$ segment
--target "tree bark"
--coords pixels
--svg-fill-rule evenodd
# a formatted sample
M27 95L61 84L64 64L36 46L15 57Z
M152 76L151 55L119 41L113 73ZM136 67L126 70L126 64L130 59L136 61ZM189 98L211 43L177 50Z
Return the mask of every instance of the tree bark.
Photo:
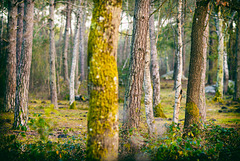
M193 19L192 29L191 42L190 64L189 70L189 74L187 92L187 99L186 104L185 119L184 128L188 131L194 123L198 123L199 119L199 110L197 106L199 101L200 88L201 84L201 77L202 71L204 46L203 45L203 35L205 28L205 23L207 15L208 7L209 0L197 0L196 3L195 13Z
M71 0L68 0L66 11L66 23L65 27L64 40L63 57L63 72L64 80L68 82L69 82L68 69L68 54L69 38L69 30L70 26L71 10L72 6L71 4Z
M201 121L204 122L206 121L206 107L205 90L205 85L206 69L207 57L209 34L209 12L206 17L205 24L205 26L203 36L203 61L201 77L201 83L200 88L199 101L198 105L199 109L199 113Z
M148 130L151 137L154 132L155 132L155 128L153 112L153 91L151 83L150 63L151 58L150 53L150 38L148 34L147 41L147 49L145 57L145 61L144 78L144 88L145 96L144 101L145 105L146 117L148 128Z
M50 19L49 17L49 22L50 38L49 36L50 42L49 52L50 58L50 90L51 102L54 106L55 109L58 109L57 96L56 78L55 60L56 56L55 41L54 23L54 0L50 0L49 2L50 8L49 6Z
M88 121L87 158L87 160L102 160L111 161L117 160L118 156L118 83L117 59L118 33L120 22L120 18L122 2L118 0L100 0L98 1L94 1L94 6L88 44L88 66L89 70L88 81L88 85L90 93Z
M209 70L208 76L208 80L207 84L212 85L213 83L213 77L211 72L213 68L213 63L214 63L211 57L213 54L213 43L214 45L212 35L213 31L212 30L212 26L210 26L210 30L209 35L210 33L209 40L209 61L208 63L209 67L208 72Z
M229 40L225 38L228 37L226 32L224 37L225 37L224 47L223 58L223 63L224 79L224 91L225 95L228 91L229 73L228 64L227 48L227 43Z
M137 129L139 125L140 121L141 101L142 90L144 74L145 58L146 49L147 45L147 35L149 23L149 10L150 0L136 0L135 3L134 17L133 24L133 30L131 46L131 56L130 61L129 76L128 83L126 88L124 106L124 125L127 131L127 132L131 129Z
M16 81L16 44L17 24L17 0L11 0L13 1L8 1L8 38L7 53L7 57L6 76L6 85L5 100L5 104L4 111L13 111L15 106L15 101Z
M234 100L236 100L240 102L240 12L238 9L238 15L237 30L237 43L236 58L236 63L235 78L235 89Z
M164 114L163 113L161 107L160 90L160 80L159 69L157 51L156 42L156 38L154 20L154 15L152 15L149 20L149 28L150 44L151 62L152 75L153 87L153 100L154 116L157 117L163 117ZM150 6L150 13L153 13L154 7L155 6L151 5ZM151 2L153 5L154 0L151 0Z
M79 29L81 21L82 11L82 10L83 9L79 8L77 16L77 21L75 31L74 44L73 48L72 63L70 77L70 103L68 104L72 105L72 104L75 100L75 82L76 66L76 61L78 53L79 45L79 35L80 31ZM79 1L81 5L81 0L79 0Z
M176 65L176 78L174 80L176 85L175 88L175 100L173 116L173 121L174 123L178 123L179 116L180 102L181 104L182 94L182 85L181 81L182 75L182 52L183 48L182 33L182 0L178 0L178 50L176 58L177 62L175 63Z
M223 60L224 44L223 27L223 20L221 16L221 7L219 7L218 14L217 32L218 36L218 56L217 73L217 80L216 95L215 93L216 98L220 98L220 100L223 96L223 77L224 79L223 74Z
M23 24L24 22L23 31L23 40L22 49L21 53L20 66L17 72L17 81L16 96L16 100L14 118L14 122L13 127L16 128L20 126L25 126L27 125L28 117L28 99L29 83L30 71L32 56L33 29L34 7L34 0L24 0L24 19Z

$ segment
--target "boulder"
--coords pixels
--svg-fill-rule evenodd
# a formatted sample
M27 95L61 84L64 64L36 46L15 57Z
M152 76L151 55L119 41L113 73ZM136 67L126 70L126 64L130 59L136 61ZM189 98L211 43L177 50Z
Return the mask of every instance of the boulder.
M210 86L206 86L205 89L205 93L210 93L215 94L216 90L215 92L216 88L216 86L214 85Z
M161 78L168 80L172 80L173 78L173 71L171 71L161 76Z

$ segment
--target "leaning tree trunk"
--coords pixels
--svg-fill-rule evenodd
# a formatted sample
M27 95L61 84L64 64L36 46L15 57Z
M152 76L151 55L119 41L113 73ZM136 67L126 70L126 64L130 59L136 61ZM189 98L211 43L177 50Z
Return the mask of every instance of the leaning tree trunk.
M181 16L182 10L182 0L178 0L178 50L176 58L177 63L176 61L175 65L176 63L176 78L174 79L175 83L175 100L173 116L173 121L174 123L178 123L179 116L180 102L181 104L182 94L182 85L181 81L182 75L182 52L183 48L182 33L182 20Z
M218 14L218 22L217 26L218 40L218 56L217 73L217 84L215 97L217 101L221 100L223 96L223 65L223 56L224 48L224 44L223 29L223 20L221 16L221 7L219 7Z
M68 54L69 38L69 30L70 26L71 10L72 6L71 4L71 0L68 0L66 11L66 23L65 27L64 40L63 57L63 72L64 80L68 82L69 82L68 73Z
M201 83L200 88L199 101L198 105L200 118L202 122L205 122L206 120L206 107L205 90L205 85L206 69L207 57L209 34L209 15L208 13L205 22L205 26L203 36L203 61L201 77Z
M145 57L145 61L144 78L144 88L145 96L144 100L145 106L146 115L146 119L148 127L148 130L151 137L154 132L155 132L155 126L153 112L153 106L152 102L153 98L153 91L151 83L150 63L150 38L148 35L147 40L148 38L147 45L147 49Z
M196 5L195 13L193 19L192 29L191 42L190 64L189 70L189 74L187 92L187 99L186 104L185 119L184 128L188 131L194 123L198 123L199 119L199 110L197 106L199 101L200 88L201 84L201 79L203 60L204 45L203 42L203 35L205 28L205 23L208 12L208 6L209 0L197 0Z
M92 16L91 28L89 36L88 47L88 62L89 68L88 83L90 94L89 106L88 123L87 155L87 160L107 160L111 161L117 160L118 156L118 83L117 59L118 33L120 22L120 18L122 2L118 0L101 0L97 1L94 1L94 6Z
M135 3L134 17L133 24L133 30L131 46L131 56L130 61L129 76L128 83L126 88L124 106L124 126L126 129L128 133L130 129L137 129L139 125L140 121L141 101L142 90L144 74L145 58L146 49L147 45L147 35L149 23L149 10L150 0L136 0Z
M6 84L5 101L5 105L4 110L7 111L13 111L15 106L15 101L16 81L16 44L17 24L17 0L11 0L13 1L8 1L8 37L7 56L6 76Z
M80 33L79 29L81 21L81 17L82 13L81 15L82 10L80 7L77 15L77 22L75 30L74 44L73 48L72 63L70 77L70 100L69 104L72 105L72 104L75 100L75 82L76 66L76 62L79 46L79 31ZM81 0L79 0L79 1L81 5Z
M54 34L55 36L54 27L54 0L50 0L49 5L50 5L49 10L50 16L49 20L50 38L50 45L49 49L50 61L50 90L51 102L54 106L55 109L58 109L57 96L56 78L55 62L56 52L55 45L55 41Z
M34 10L34 0L24 0L24 17L23 36L23 40L22 49L21 53L20 66L17 72L17 79L16 98L15 111L14 118L14 122L13 127L16 128L20 126L25 126L27 125L28 117L28 99L29 83L30 71L32 56L32 50L33 34L33 30Z
M154 21L154 15L152 15L149 19L149 29L150 43L151 61L152 76L153 86L153 102L154 116L157 117L161 117L166 118L166 117L163 112L162 109L160 97L160 80L159 69L157 53L156 40L155 30ZM150 13L153 13L154 6L152 5L150 7ZM154 0L151 0L151 3L153 3Z
M237 44L236 59L236 63L235 78L235 89L234 100L236 100L240 102L240 11L238 11L238 16L237 31Z

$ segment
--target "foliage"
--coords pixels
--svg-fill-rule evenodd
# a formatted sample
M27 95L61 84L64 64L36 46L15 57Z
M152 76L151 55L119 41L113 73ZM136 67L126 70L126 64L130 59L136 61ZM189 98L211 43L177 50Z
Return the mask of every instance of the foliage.
M213 123L207 123L209 124L204 124L202 128L197 130L197 135L194 136L193 132L189 132L184 136L182 131L180 127L173 123L169 128L168 134L162 138L152 138L143 149L144 152L151 154L152 160L227 160L225 159L233 160L237 160L240 156L238 152L240 149L240 138L239 131L235 130L232 128L225 128L220 126Z
M154 117L167 118L162 109L163 109L162 105L160 104L162 103L158 104L158 105L154 107Z

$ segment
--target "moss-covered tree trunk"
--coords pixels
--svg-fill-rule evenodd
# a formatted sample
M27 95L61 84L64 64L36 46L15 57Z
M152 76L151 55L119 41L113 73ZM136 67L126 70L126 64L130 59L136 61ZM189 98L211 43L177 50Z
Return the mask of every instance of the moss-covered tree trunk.
M236 63L235 78L235 89L234 100L236 100L240 102L240 8L238 11L238 16L237 31L237 44L236 59Z
M152 135L155 131L154 117L153 112L153 91L151 83L150 63L151 58L150 53L150 38L148 35L147 39L148 39L147 45L147 49L145 57L145 61L144 78L144 88L145 96L144 100L146 116L146 119L148 127L149 134Z
M203 39L203 35L205 28L205 23L207 15L208 7L209 0L197 0L196 3L195 13L194 14L192 27L191 44L190 62L189 73L188 83L187 90L187 97L185 115L185 119L184 128L188 130L194 123L198 123L199 119L199 110L197 106L199 101L200 88L201 84L201 78L203 62L203 54L204 50Z
M7 54L6 79L6 83L5 98L4 111L13 111L15 106L15 101L16 81L16 44L17 24L17 0L11 0L13 1L8 1L8 29L7 33L8 37Z
M129 66L130 64L129 72L129 76L128 83L126 88L124 106L124 125L127 131L131 129L137 129L139 125L140 121L141 101L142 90L144 74L145 58L146 49L147 45L147 35L149 23L149 10L150 0L136 0L135 3L134 17L133 24L133 30L131 46L131 56Z
M55 60L56 58L55 40L54 23L54 0L50 0L49 3L49 15L50 13L49 23L50 37L49 35L50 44L49 48L50 62L50 92L51 102L54 106L55 109L58 109L57 96L56 78Z
M209 15L208 13L205 22L205 26L203 36L203 61L201 77L201 83L200 88L199 101L198 105L200 118L202 122L205 122L206 120L206 107L205 90L205 83L206 71L207 55L208 48L209 32Z
M72 105L74 103L75 99L75 80L76 68L77 58L79 47L79 35L80 31L79 29L81 21L82 11L82 10L80 7L79 9L76 17L77 19L75 31L74 44L73 48L72 61L70 77L70 100L69 104ZM81 3L81 0L78 1Z
M89 90L90 94L88 120L87 156L87 160L117 160L118 156L118 83L118 76L116 60L117 56L117 49L118 31L120 23L120 18L122 2L118 0L94 0L94 7L93 9L91 26L88 44L88 64L89 70L88 81Z
M31 64L32 56L32 50L33 34L33 30L34 10L34 0L24 0L24 17L23 36L23 40L22 49L21 53L20 66L17 72L17 81L16 96L16 100L14 118L14 122L13 127L16 128L20 126L26 126L28 119L28 101L29 81Z
M174 80L175 82L175 100L173 116L173 121L174 123L178 123L179 115L180 105L182 97L182 85L181 81L182 75L182 52L183 48L182 33L182 0L178 0L178 35L178 49L176 57L176 77Z
M217 72L217 84L215 98L216 101L220 101L222 99L223 95L223 79L224 81L223 72L223 59L224 45L223 28L223 21L221 13L221 8L219 5L218 12L217 30L218 38L218 55Z
M153 85L153 102L154 116L157 117L166 117L163 113L161 104L160 93L160 78L158 60L156 42L156 38L154 20L154 15L152 15L149 19L149 28L150 44L151 62L152 79ZM150 13L153 13L154 11L154 0L151 0L152 5L150 5Z

